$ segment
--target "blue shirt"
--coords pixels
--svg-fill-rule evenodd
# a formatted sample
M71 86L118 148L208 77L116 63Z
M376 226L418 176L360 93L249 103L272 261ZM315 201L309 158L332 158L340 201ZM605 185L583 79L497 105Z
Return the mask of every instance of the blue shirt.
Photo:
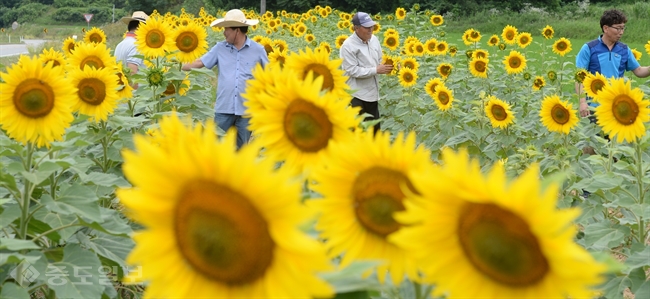
M269 61L264 47L248 38L247 38L242 48L238 50L233 45L223 41L219 42L200 58L204 66L211 69L216 65L219 68L215 109L215 113L221 113L239 115L244 115L245 109L242 95L245 91L246 86L246 81L253 78L252 71L258 63L265 67Z

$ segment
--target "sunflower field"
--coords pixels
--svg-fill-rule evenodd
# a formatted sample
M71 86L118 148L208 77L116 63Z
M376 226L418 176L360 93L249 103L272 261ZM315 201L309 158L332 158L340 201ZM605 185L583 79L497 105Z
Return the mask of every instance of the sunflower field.
M219 28L208 25L226 11L171 14L154 12L135 34L146 68L132 74L116 61L102 28L86 30L82 41L70 38L36 56L21 56L15 64L0 67L0 298L637 298L650 298L650 142L645 125L650 119L650 81L633 77L616 81L575 68L574 57L581 45L556 34L551 24L534 32L520 32L513 23L499 32L481 32L469 27L460 37L445 33L445 18L434 11L398 8L393 14L376 14L374 33L384 47L383 63L394 65L394 73L380 76L382 131L375 134L352 107L338 48L352 32L351 13L319 6L302 13L245 11L248 18L261 20L247 35L265 48L271 63L256 67L244 93L253 139L237 151L233 131L221 132L213 123L218 68L183 71L181 66L199 58L224 37ZM598 123L579 117L574 83L583 83L588 94L601 104L594 110ZM650 42L634 52L637 58L650 54Z

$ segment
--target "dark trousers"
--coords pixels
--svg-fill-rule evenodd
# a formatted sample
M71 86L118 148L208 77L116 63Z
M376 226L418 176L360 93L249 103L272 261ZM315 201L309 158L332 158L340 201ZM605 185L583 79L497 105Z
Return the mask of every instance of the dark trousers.
M366 113L373 115L371 116L364 117L364 121L373 120L379 119L380 116L378 106L378 101L373 102L369 102L361 100L355 97L351 101L351 107L361 107L361 110L359 111L359 115L362 115ZM374 133L376 134L380 129L380 123L377 123L374 127Z

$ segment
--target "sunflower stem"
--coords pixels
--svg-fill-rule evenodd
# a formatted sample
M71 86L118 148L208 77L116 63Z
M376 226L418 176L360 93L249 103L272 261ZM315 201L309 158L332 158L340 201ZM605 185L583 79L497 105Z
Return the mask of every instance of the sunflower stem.
M424 299L424 297L422 297L422 293L421 286L418 282L414 281L413 280L413 285L415 293L416 299Z
M643 182L642 151L641 146L638 141L635 142L636 158L637 169L636 173L636 177L638 186L639 200L640 206L644 207L643 206L645 193ZM642 214L639 217L639 229L638 227L639 235L639 242L645 246L646 234L645 222Z
M31 195L32 188L31 187L32 183L28 180L24 180L24 191L21 198L21 212L19 232L18 238L25 240L27 239L27 232L28 224L29 210ZM27 142L26 157L24 161L24 166L26 171L30 173L32 172L32 167L33 153L36 147L31 142ZM24 263L19 264L17 269L18 277L16 278L18 285L22 285L24 275L22 275L24 270Z

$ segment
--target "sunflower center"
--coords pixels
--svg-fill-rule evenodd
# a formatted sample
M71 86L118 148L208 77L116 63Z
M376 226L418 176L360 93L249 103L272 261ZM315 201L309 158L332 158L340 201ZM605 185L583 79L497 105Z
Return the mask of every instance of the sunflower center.
M522 37L520 40L521 43L523 44L527 44L529 40L528 39L527 37Z
M390 37L386 39L386 44L390 47L394 47L396 45L396 41L394 37Z
M436 48L439 50L437 51L444 52L446 49L446 45L444 44L438 44Z
M517 57L511 57L508 61L510 67L513 68L518 68L521 64L521 60Z
M91 42L96 43L100 43L103 42L103 39L101 35L97 33L94 33L89 36L90 43Z
M591 90L593 93L597 93L601 90L602 90L606 83L600 80L593 80L590 85Z
M326 147L333 134L333 125L324 110L310 102L300 99L294 101L287 107L284 118L284 129L287 136L290 141L303 152L317 152Z
M54 67L59 66L61 65L59 61L55 59L50 59L46 61L45 64L48 64L46 63L52 62L52 66Z
M383 238L398 230L401 226L393 217L393 213L399 211L403 211L405 208L402 201L405 196L401 188L401 184L406 184L410 191L416 193L415 189L411 182L403 173L382 167L373 167L360 173L357 177L352 187L352 194L354 201L355 214L361 225L369 231Z
M404 67L406 68L415 69L415 64L411 61L405 61L404 63Z
M331 90L334 86L334 80L333 75L330 70L326 65L318 63L314 63L306 66L304 70L303 79L307 77L307 75L311 70L313 73L314 79L320 76L323 77L323 82L321 90L323 91L327 90Z
M557 45L557 49L560 51L564 51L567 47L567 44L564 42L559 42Z
M197 181L187 184L180 194L174 217L174 227L177 244L183 257L194 269L209 279L233 286L248 284L263 276L272 263L275 244L269 233L267 222L246 197L226 186L206 181Z
M438 99L441 104L446 105L449 101L449 95L445 92L439 92L438 95Z
M515 37L515 33L512 31L510 31L506 33L506 38L509 40L513 40Z
M198 38L197 36L194 32L190 32L186 31L179 34L176 39L176 44L179 50L186 53L189 53L195 50L198 46Z
M172 95L176 93L176 89L173 83L170 82L167 86L163 94L168 95Z
M496 120L501 121L505 120L507 117L507 113L503 106L497 105L493 105L491 108L491 112L493 116Z
M39 118L48 115L54 106L55 98L52 88L47 84L37 79L32 78L22 81L15 89L13 99L14 106L22 115L32 118Z
M104 68L106 66L105 65L101 58L98 57L93 55L92 55L85 57L80 64L80 69L83 70L85 66L90 66L95 68L96 69Z
M441 67L441 75L445 76L449 75L451 69L450 67L445 65Z
M97 106L101 104L104 100L106 96L106 87L104 82L99 79L95 78L86 78L81 80L77 87L78 87L78 95L81 100L88 104Z
M562 105L558 104L555 104L551 110L551 116L555 123L563 125L570 121L570 114L568 110Z
M155 29L147 32L146 37L145 35L145 40L147 47L154 49L157 49L163 46L165 41L165 36L163 32L159 30Z
M486 64L482 61L477 61L475 64L475 70L479 72L485 72L486 68Z
M549 266L536 237L530 229L526 221L519 216L494 204L488 204L468 203L462 210L459 218L458 229L459 240L464 253L476 269L496 282L513 287L526 287L540 282L549 271Z
M405 72L403 76L403 78L406 83L410 83L414 80L414 76L409 72Z
M626 95L619 95L614 99L612 107L612 112L614 116L619 123L623 125L630 125L634 123L636 119L639 114L639 108L635 101L631 98Z
M421 45L416 45L416 48L415 49L417 53L423 53L424 51L424 47Z

